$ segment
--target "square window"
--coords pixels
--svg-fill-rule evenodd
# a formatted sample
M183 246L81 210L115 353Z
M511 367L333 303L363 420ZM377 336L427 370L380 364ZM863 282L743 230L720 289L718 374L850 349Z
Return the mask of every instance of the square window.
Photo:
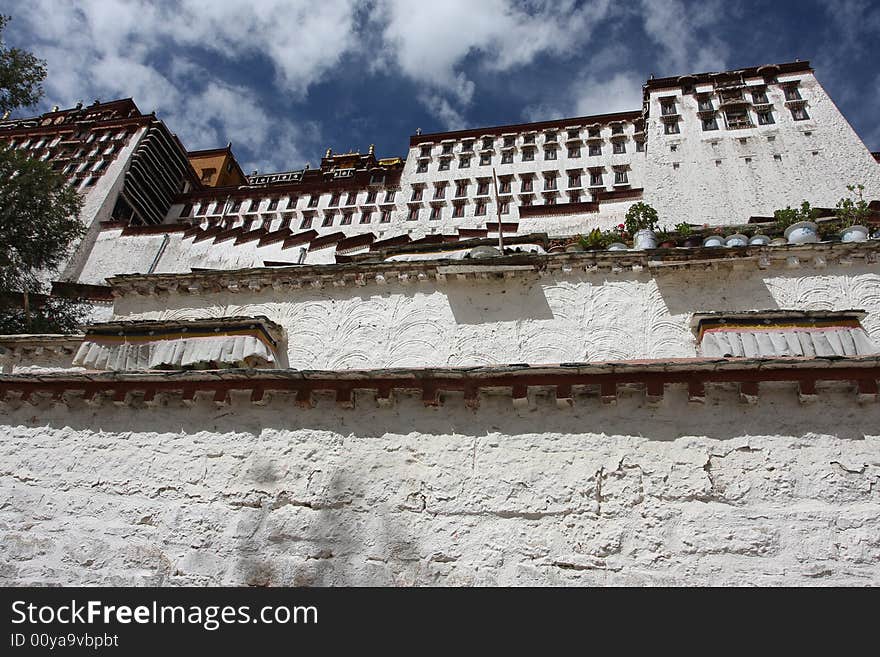
M614 184L619 185L628 184L628 177L626 171L615 171L615 177Z
M491 154L489 153L482 153L480 156L480 165L487 165L491 164Z
M676 105L674 100L662 100L661 103L661 114L664 116L671 116L676 114Z
M340 199L340 194L336 193L332 194L332 195L328 204L328 207L334 207L338 206Z
M267 211L273 211L277 210L279 202L279 198L272 198L269 202L267 209Z
M385 202L388 203L393 202L395 198L396 190L387 190L385 196Z
M706 97L698 99L698 111L714 111L713 101L710 97Z
M515 136L509 135L510 136L505 136L504 139L503 143L505 147L513 147L515 143Z
M752 99L754 104L765 104L769 103L766 91L762 90L756 90L752 92Z
M595 187L596 186L604 186L603 179L603 174L600 172L590 172L590 185Z
M797 121L810 119L806 111L805 107L795 107L791 109L792 118Z
M625 142L621 141L615 141L613 144L613 154L622 154L626 153L626 149Z
M411 201L418 201L422 200L422 188L418 187L413 188L411 195Z
M420 208L417 206L409 208L407 220L410 221L415 221L419 219Z
M535 148L524 148L522 157L523 161L534 161L535 157Z
M731 109L726 110L725 114L727 122L727 127L731 129L751 127L752 124L747 110L742 108Z
M473 150L474 145L474 141L472 140L466 140L462 142L462 152L472 152Z
M482 148L485 149L489 149L493 148L494 144L494 139L490 137L485 137L482 141Z
M456 197L462 197L466 196L466 191L468 186L467 182L456 182Z
M521 183L521 192L533 192L533 178L524 178Z
M664 124L664 133L668 135L669 134L679 134L679 128L677 122L668 122Z
M489 185L488 181L480 181L478 184L477 195L487 195L489 191Z
M578 190L573 192L569 192L569 202L572 203L579 203L580 201L581 194Z
M545 134L545 142L556 142L557 140L557 133L554 131L550 131L546 133Z
M600 156L602 153L601 148L601 144L591 143L589 146L589 150L588 152L589 156Z
M577 129L571 129L567 131L567 135L568 139L577 139L579 136L579 130Z
M579 174L571 174L568 178L568 184L569 188L575 188L581 186L581 178Z
M526 144L534 144L535 142L535 134L533 133L527 133L529 134L525 134L523 140L525 145Z
M446 183L440 184L435 186L433 197L434 200L444 199L445 197Z
M391 220L391 211L387 209L383 209L381 215L380 219L380 223L389 223Z
M509 164L513 163L513 151L504 151L502 155L501 164Z
M442 154L447 155L452 153L453 151L453 143L444 143L442 146Z
M556 156L556 148L547 148L544 152L544 160L553 160L557 159Z
M645 145L643 141L637 141L636 144L636 151L639 152L644 152L645 148Z
M373 190L369 190L366 199L366 203L375 203L377 198L377 191Z
M307 215L309 216L304 216L301 222L300 227L301 230L306 230L311 228L312 224L312 215Z
M573 146L568 148L568 158L577 158L581 156L581 150L580 146Z
M526 196L521 199L521 205L524 206L531 206L533 202L533 198L531 195L527 196Z
M362 224L366 224L371 223L372 219L373 211L371 210L364 210L361 215L360 222Z
M352 223L353 213L349 212L345 212L347 213L344 213L342 218L341 225L349 225Z
M546 176L544 179L544 190L554 190L557 188L556 177L554 176Z
M441 217L441 206L435 206L431 208L429 220L439 220Z
M464 204L459 203L455 205L454 204L453 215L451 215L455 218L460 218L464 216L464 208L465 208Z
M416 172L417 173L426 173L428 170L428 161L424 160L420 160L417 165Z
M783 87L785 100L788 101L800 100L802 98L798 88L796 85L791 85Z
M431 151L432 149L430 145L426 145L421 147L420 152L420 156L422 157L429 158L431 155Z
M596 127L591 127L588 131L588 137L592 139L595 138L600 138L600 128Z
M670 145L670 151L672 152L676 152L678 148L678 146L677 144L674 144Z
M708 131L717 130L718 128L717 121L715 115L710 117L706 117L702 119L702 131Z
M484 201L477 201L475 209L475 216L485 216L487 212L487 203Z
M469 168L470 166L470 162L471 158L467 156L462 156L459 160L459 168Z
M438 170L443 171L449 170L450 168L450 158L445 158L440 160Z
M334 216L333 213L327 213L324 217L324 218L322 222L322 227L328 227L333 225Z
M500 184L500 193L506 194L511 192L511 180L502 180Z

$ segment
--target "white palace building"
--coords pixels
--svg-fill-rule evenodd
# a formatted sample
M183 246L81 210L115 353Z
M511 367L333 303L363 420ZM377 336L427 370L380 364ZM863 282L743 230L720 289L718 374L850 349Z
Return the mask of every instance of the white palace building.
M405 158L328 150L318 167L245 176L228 147L189 153L162 122L123 99L0 123L0 140L50 162L83 193L85 234L52 285L52 294L84 300L94 311L79 335L0 335L0 527L0 583L54 585L323 585L880 584L880 165L819 84L808 62L796 62L646 81L642 107L628 112L412 136ZM661 232L651 244L614 230L638 202L656 208ZM814 211L791 226L773 213L805 201ZM856 185L865 202L855 217L838 204Z

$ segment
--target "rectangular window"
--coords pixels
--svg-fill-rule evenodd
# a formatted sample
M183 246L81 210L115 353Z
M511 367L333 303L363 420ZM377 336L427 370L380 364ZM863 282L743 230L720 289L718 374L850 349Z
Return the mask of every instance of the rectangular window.
M214 210L214 214L219 214L217 215L223 214L223 212L225 208L225 201L218 201L215 205Z
M372 222L372 218L373 212L372 210L363 210L361 215L360 222L362 224L367 224Z
M451 159L447 157L440 160L438 170L442 171L446 171L450 169L450 163Z
M533 202L533 198L531 195L527 196L526 196L521 199L521 205L524 206L531 206Z
M600 138L600 128L596 127L592 127L588 129L588 137L592 139L596 138Z
M465 208L464 204L459 203L454 205L453 214L453 218L460 218L464 216L464 208Z
M556 205L556 199L554 195L546 195L544 198L544 205Z
M725 111L727 126L729 129L733 129L751 127L752 124L749 115L748 110L743 108L733 108Z
M340 201L340 194L338 193L333 193L328 204L328 207L337 207Z
M624 141L614 141L613 144L613 154L622 154L626 153L626 146Z
M459 168L469 168L471 159L469 156L462 156L459 160Z
M485 149L492 149L494 144L494 139L490 137L485 137L482 141L482 148Z
M774 121L772 111L760 111L757 113L758 123L760 125L767 125L774 124Z
M387 190L385 196L385 203L389 203L394 201L395 195L396 190Z
M581 178L580 174L570 174L568 178L568 184L569 188L576 188L581 186Z
M546 133L545 134L545 142L556 142L557 140L557 133L554 131L550 131Z
M639 152L644 152L645 148L645 145L643 141L637 141L636 144L636 151Z
M544 160L553 160L557 159L556 156L556 148L547 148L544 152Z
M793 107L791 110L792 118L797 121L810 119L806 111L805 107L801 106L802 107Z
M798 88L796 85L792 85L783 87L784 95L786 101L790 101L799 100L802 98Z
M479 181L478 184L477 195L487 195L489 192L489 185L488 181Z
M527 133L529 134L525 134L523 140L524 144L534 144L535 142L535 134L533 133Z
M322 227L328 227L333 225L334 217L334 213L326 213L322 222Z
M375 203L377 198L377 191L373 190L369 190L366 199L366 203L371 204L371 203Z
M421 187L413 188L411 195L411 201L421 201L423 192Z
M426 173L428 170L428 160L420 160L417 165L416 173Z
M277 210L279 202L279 198L272 198L269 202L268 206L267 211L273 211Z
M677 113L676 109L676 105L675 101L670 99L661 101L661 114L664 116L671 116Z
M615 176L614 185L623 185L628 184L628 177L626 171L616 171Z
M569 202L572 203L578 203L580 202L581 192L579 191L574 191L569 193Z
M391 211L387 209L383 209L381 213L380 222L381 223L389 223L391 220Z
M703 118L701 122L703 131L710 131L718 129L717 121L715 116Z
M557 188L556 177L554 176L546 176L544 179L544 190L554 190Z
M511 192L511 180L507 179L500 181L500 193L506 194Z
M533 192L533 179L530 177L522 180L521 185L521 192Z
M590 172L590 186L604 186L603 179L603 174L600 172Z
M573 146L568 148L568 158L579 158L581 155L581 150L580 146Z
M349 212L345 212L347 213L344 213L342 218L341 225L350 225L352 222L353 217L353 213Z
M445 198L446 184L440 184L435 186L434 194L433 195L433 199L437 200Z
M453 151L453 147L454 143L449 142L442 144L442 154L447 155L452 153Z
M513 151L504 151L502 155L501 164L509 164L513 163Z
M589 156L597 156L601 155L601 144L595 143L591 143L589 146Z
M509 135L504 137L504 139L503 143L505 147L513 147L515 143L515 136Z
M508 201L502 201L499 206L500 214L504 215L509 214L509 210L510 202Z
M623 125L618 123L619 124L614 124L612 127L612 135L617 135L624 134L624 130Z
M420 149L420 156L424 158L430 158L431 154L432 147L429 145L423 145Z
M475 209L475 216L485 216L487 212L487 203L484 201L477 201Z
M456 197L462 197L466 196L466 191L468 186L467 182L463 181L456 182L456 194L455 192Z
M350 192L347 194L346 201L346 205L355 205L356 203L357 193L355 192Z
M439 220L441 217L441 206L435 206L431 208L429 220Z
M295 196L289 196L286 208L289 210L291 210L295 209L297 202L297 197ZM237 211L237 208L236 210L233 211Z
M491 164L491 154L489 153L481 153L480 158L480 165L487 165Z
M192 206L191 204L188 204L184 205L181 211L179 216L180 218L184 218L189 217L192 210Z
M756 90L752 92L752 99L754 104L767 104L769 101L765 90Z
M312 221L313 217L310 215L305 215L302 220L300 225L300 229L305 230L310 229L312 225Z
M567 138L570 139L575 139L579 138L579 130L577 129L569 129L567 132Z
M461 151L464 152L473 152L474 142L473 140L466 140L462 142L462 147Z
M407 220L410 221L415 221L419 219L419 215L420 209L417 205L409 208Z
M535 157L535 148L524 148L522 157L523 161L534 161Z
M249 213L257 213L259 210L260 202L261 201L254 199L250 201Z
M678 134L679 130L678 123L676 122L668 122L664 124L664 134Z
M313 208L318 206L318 204L320 196L317 194L312 194L309 199L308 206L308 207Z

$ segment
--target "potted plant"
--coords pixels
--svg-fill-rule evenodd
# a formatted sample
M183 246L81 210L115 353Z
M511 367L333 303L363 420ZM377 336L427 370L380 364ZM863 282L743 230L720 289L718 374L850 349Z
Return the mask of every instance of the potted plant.
M565 248L565 252L580 252L584 251L584 247L582 243L583 236L579 234L566 244Z
M686 247L696 247L701 246L702 240L697 236L693 235L693 230L691 225L685 222L683 222L676 224L675 231L684 239L683 246Z
M808 201L803 201L800 208L794 209L788 206L784 209L774 211L774 218L779 229L784 231L784 235L789 244L815 243L820 240L817 232L818 226L813 220L815 216L815 212Z
M667 228L665 229L656 230L656 236L659 248L673 248L677 246L676 240L674 238L674 230Z
M841 222L840 238L842 242L858 242L867 241L869 234L869 229L864 223L870 215L868 204L863 198L864 184L847 185L850 196L842 198L838 201L836 208L836 216Z
M599 228L595 228L585 236L580 236L580 243L584 250L600 250L606 248L609 243L609 233L601 230Z
M656 248L657 244L657 237L655 231L658 220L657 211L651 206L643 202L639 202L632 205L628 210L625 217L625 225L626 232L633 236L634 248L642 250Z

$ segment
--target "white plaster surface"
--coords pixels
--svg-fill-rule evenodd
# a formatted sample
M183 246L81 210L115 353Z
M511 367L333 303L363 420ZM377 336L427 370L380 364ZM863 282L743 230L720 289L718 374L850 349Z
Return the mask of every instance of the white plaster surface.
M116 319L175 319L262 314L285 327L289 367L301 369L345 369L522 363L547 363L697 356L697 345L688 323L694 311L791 309L824 310L864 309L868 313L862 324L875 344L880 346L880 275L872 265L846 267L833 266L820 270L735 270L670 272L653 277L646 273L599 274L548 272L546 276L528 275L497 282L430 281L380 285L291 289L286 292L265 288L260 292L157 296L128 296L115 300Z
M823 391L816 403L799 406L794 389L763 386L757 405L739 405L735 391L710 388L706 404L687 404L685 391L671 385L660 408L645 407L642 394L624 395L616 406L605 406L595 398L578 399L572 409L558 410L554 402L536 398L529 409L513 409L509 398L488 398L473 412L453 397L440 408L425 409L420 400L401 396L393 408L377 408L371 399L358 398L355 410L340 410L328 399L307 411L280 397L261 408L239 400L220 410L208 402L191 409L174 404L154 409L28 406L0 411L0 585L879 585L880 569L880 403L859 405L852 390Z

